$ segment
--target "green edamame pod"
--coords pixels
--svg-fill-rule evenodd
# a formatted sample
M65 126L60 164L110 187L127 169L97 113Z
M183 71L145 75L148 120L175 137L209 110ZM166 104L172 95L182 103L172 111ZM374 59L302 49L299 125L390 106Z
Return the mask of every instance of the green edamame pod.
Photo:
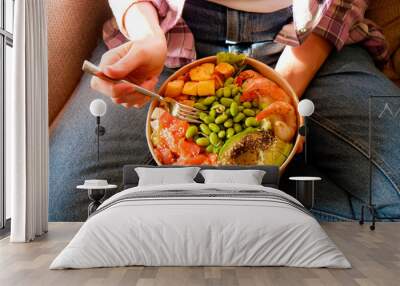
M186 131L185 136L188 140L189 139L193 137L198 134L198 129L196 125L190 125Z
M243 104L241 104L245 107L243 108L251 108L252 106L253 105L249 102L243 102Z
M222 131L218 132L218 137L222 139L223 137L224 139L226 132L224 130L220 130Z
M210 144L210 145L207 146L206 151L206 152L211 153L214 151L214 146Z
M230 108L230 113L234 118L239 112L238 105L235 101L231 103Z
M249 116L254 117L255 115L255 111L251 109L246 108L246 109L243 110L243 113L247 116Z
M216 96L218 97L222 97L223 95L224 89L223 88L219 88L216 92Z
M245 124L248 127L255 127L259 125L259 123L256 119L255 117L248 117L247 119L246 117Z
M211 132L209 128L206 124L202 123L203 124L199 124L201 125L199 126L202 133L206 134L204 135L209 135Z
M217 145L219 143L219 139L217 133L213 132L209 135L209 142L213 145Z
M216 133L220 131L220 127L216 124L214 123L210 123L209 126L208 126L211 131L216 132Z
M240 113L237 114L233 119L234 122L237 123L244 119L245 117L245 115L244 114L240 112Z
M224 113L222 114L216 117L218 118L215 119L215 123L217 124L221 124L225 122L228 118L227 114Z
M203 104L199 102L196 102L193 106L198 109L201 110L205 111L206 109L207 111L207 107Z
M203 147L208 146L210 143L208 138L204 137L201 137L196 140L196 144Z
M232 105L233 99L227 98L221 98L220 101L221 104L226 107L230 107L231 103Z
M224 127L228 128L233 126L233 120L231 119L229 119L224 122Z
M212 104L216 99L216 97L214 96L210 96L206 98L205 98L202 103L202 104L207 106Z
M224 88L223 95L225 98L230 97L231 97L231 88L229 86L225 86Z
M234 129L236 133L238 133L242 131L242 126L241 125L236 123L235 125L234 123Z
M228 139L232 137L235 133L235 132L234 128L228 128L226 132L226 136Z

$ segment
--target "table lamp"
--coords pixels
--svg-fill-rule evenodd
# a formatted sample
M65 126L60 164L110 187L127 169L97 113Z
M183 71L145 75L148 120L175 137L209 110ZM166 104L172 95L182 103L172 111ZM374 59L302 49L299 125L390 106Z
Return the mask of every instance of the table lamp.
M304 117L304 125L299 128L299 134L303 136L304 136L304 152L305 164L307 165L308 160L307 139L308 128L307 123L309 115L310 116L314 113L315 107L312 101L308 99L304 99L299 102L298 107L298 111L300 115Z
M100 99L96 99L91 102L90 107L90 111L92 115L96 117L96 121L97 125L95 131L96 136L97 134L97 160L99 161L100 154L99 149L99 138L105 134L105 129L104 127L100 125L100 118L105 115L107 110L107 106L104 100Z

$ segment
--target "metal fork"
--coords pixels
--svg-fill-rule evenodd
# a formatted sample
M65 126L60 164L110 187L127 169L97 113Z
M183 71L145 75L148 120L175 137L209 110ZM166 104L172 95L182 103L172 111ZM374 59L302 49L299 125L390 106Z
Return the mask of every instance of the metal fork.
M98 66L86 60L85 60L82 67L82 70L88 73L107 81L115 83L123 83L128 84L134 87L136 92L156 99L166 104L168 110L171 115L179 119L192 123L202 123L199 119L199 114L201 110L178 102L171 98L165 98L156 93L153 92L135 84L126 80L121 80L113 79L105 75Z

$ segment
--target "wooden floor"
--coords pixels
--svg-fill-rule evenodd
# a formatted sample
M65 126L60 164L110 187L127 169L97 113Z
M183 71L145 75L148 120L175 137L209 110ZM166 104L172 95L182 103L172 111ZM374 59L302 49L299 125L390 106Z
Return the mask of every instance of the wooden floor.
M355 285L367 286L374 285L388 286L393 285L400 286L400 223L378 223L376 231L371 232L366 225L360 226L356 223L324 223L323 227L344 253L352 264L353 268L348 270L332 269L310 269L275 267L139 267L109 268L82 270L48 270L49 264L73 236L82 224L78 223L50 223L49 233L43 237L29 244L10 244L7 238L0 241L0 285L5 286L30 285L28 286L45 285L59 286L64 285L72 286L79 285L130 285L143 286L164 285L169 286L192 285L222 285L231 286L240 285L244 286L279 285L344 285L348 286Z

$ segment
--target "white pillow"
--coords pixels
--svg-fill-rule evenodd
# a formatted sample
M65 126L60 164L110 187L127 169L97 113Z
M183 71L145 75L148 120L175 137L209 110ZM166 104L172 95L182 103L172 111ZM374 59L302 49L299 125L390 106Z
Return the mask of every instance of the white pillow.
M258 185L262 185L262 180L266 172L261 170L226 170L209 169L200 171L205 180L205 184L214 183L227 183L241 184Z
M194 179L198 173L200 169L199 167L194 167L172 168L154 168L138 167L134 169L138 175L139 179L138 185L141 186L155 185L176 184L195 183Z

